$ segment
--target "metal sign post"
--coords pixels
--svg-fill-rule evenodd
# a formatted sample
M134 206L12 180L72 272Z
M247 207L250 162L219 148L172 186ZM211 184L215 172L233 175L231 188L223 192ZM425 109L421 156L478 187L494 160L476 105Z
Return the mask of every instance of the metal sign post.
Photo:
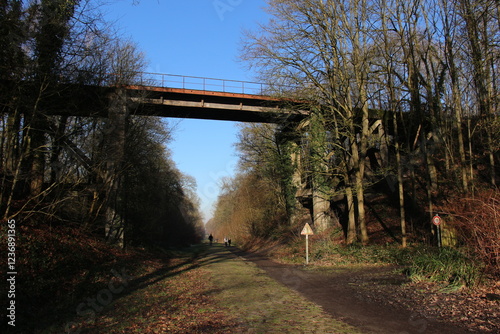
M440 249L442 245L441 236L441 230L440 226L442 221L441 217L437 214L433 217L432 222L436 227L437 231L438 248L439 247Z
M305 235L306 237L306 263L307 265L309 261L308 252L309 254L308 245L308 236L314 234L309 224L307 222L301 232L301 235Z

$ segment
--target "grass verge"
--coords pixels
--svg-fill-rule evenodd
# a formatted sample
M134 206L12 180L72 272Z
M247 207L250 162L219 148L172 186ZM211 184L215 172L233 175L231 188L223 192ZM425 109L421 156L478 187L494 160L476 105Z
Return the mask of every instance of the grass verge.
M319 306L308 301L298 293L287 288L272 279L262 270L252 263L234 255L222 247L216 247L210 249L208 270L212 273L212 280L217 288L213 294L218 303L228 310L231 315L237 319L240 327L231 332L240 333L360 333L358 330L340 321L334 319L323 311Z
M473 287L481 283L484 266L482 262L471 257L465 249L446 247L441 248L419 245L403 248L398 245L366 245L356 244L348 245L336 243L327 237L313 239L310 243L310 260L313 265L322 266L350 267L354 266L379 265L395 265L404 267L404 272L414 281L426 280L446 284L457 287L462 286ZM305 249L303 240L298 240L283 248L273 255L279 257L284 263L304 263Z

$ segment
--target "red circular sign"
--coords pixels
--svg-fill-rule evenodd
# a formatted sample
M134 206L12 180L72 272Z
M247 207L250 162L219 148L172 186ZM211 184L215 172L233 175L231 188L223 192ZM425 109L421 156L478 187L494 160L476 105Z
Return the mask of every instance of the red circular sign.
M439 226L441 223L441 217L438 216L440 215L435 215L432 220L433 224L437 226Z

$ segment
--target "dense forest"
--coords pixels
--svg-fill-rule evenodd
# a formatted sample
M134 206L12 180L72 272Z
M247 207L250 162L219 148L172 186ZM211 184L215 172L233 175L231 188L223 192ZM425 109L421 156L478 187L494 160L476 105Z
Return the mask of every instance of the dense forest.
M260 73L260 78L269 84L271 93L294 101L294 107L310 111L312 115L301 124L243 125L237 146L240 156L240 172L235 178L225 180L214 215L207 229L243 242L247 236L276 239L298 235L305 221L311 223L316 232L334 233L340 229L346 244L395 243L405 246L417 243L451 246L468 246L494 270L500 272L500 197L498 191L500 135L499 73L500 63L500 9L498 1L440 0L353 0L349 1L311 0L270 0L266 9L272 18L255 31L247 31L243 39L241 60ZM443 220L439 230L430 222L437 213Z
M181 173L171 159L166 145L172 137L171 130L166 122L154 117L137 117L131 107L123 124L125 136L124 140L118 140L117 125L107 111L114 101L97 88L134 84L137 75L146 65L143 55L131 41L121 39L109 24L104 21L98 1L81 0L77 1L56 0L28 1L7 0L0 3L0 112L0 213L2 221L14 220L21 226L71 226L108 240L133 245L182 245L197 242L202 236L202 224L192 178ZM110 221L119 221L112 232L105 223ZM85 108L84 114L96 117L76 116Z

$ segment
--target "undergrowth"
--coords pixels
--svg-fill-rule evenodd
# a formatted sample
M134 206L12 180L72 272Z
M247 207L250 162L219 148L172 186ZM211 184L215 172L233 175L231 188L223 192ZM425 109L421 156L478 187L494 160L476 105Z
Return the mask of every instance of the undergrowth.
M424 279L436 282L446 282L454 286L475 286L480 280L484 267L483 265L466 255L463 250L451 248L444 248L440 249L419 247L413 250L411 260L407 265L409 265L409 276L414 280L420 280Z
M347 245L335 242L331 238L322 238L310 239L309 250L310 263L318 265L334 266L370 265L374 264L385 265L389 264L400 266L411 279L417 281L424 280L447 283L452 286L466 286L471 287L476 285L480 282L484 268L482 262L471 256L466 249L452 248L445 247L439 248L421 245L415 245L404 248L394 244L380 245L367 245L357 244ZM285 262L303 263L305 256L305 244L303 238L297 238L279 255Z
M486 271L493 276L500 277L500 193L498 190L486 191L484 190L476 194L475 198L461 198L456 201L448 203L448 207L445 208L455 220L455 225L464 243L474 250L482 262L486 264Z

